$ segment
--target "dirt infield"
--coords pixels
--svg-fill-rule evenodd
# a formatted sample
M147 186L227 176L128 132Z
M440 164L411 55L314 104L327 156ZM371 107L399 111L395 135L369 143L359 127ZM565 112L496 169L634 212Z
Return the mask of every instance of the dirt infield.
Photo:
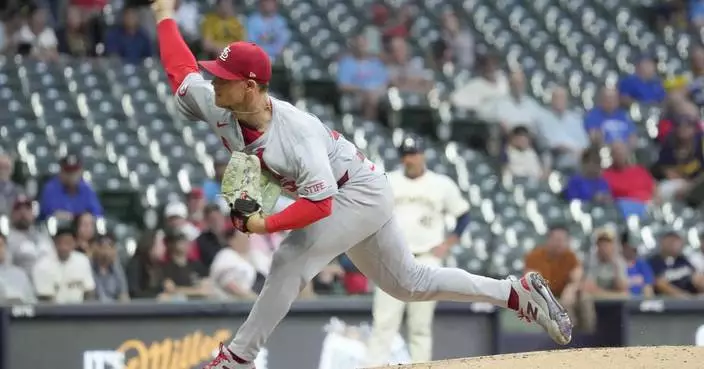
M661 346L659 347L636 347L563 350L479 357L404 366L388 367L384 369L564 369L690 369L704 369L704 347L680 346Z

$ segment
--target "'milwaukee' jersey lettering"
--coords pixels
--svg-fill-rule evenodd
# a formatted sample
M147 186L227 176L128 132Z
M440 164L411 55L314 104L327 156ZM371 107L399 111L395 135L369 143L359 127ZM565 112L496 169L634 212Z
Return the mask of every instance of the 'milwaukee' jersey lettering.
M329 197L337 193L337 181L347 174L351 181L365 177L381 175L375 172L373 164L364 157L353 144L336 132L330 129L315 116L299 109L288 103L271 97L272 120L268 131L249 145L245 145L241 131L233 112L215 106L212 84L197 73L191 73L184 81L176 92L176 103L180 112L191 121L207 121L229 151L241 151L259 156L263 167L279 180L283 188L300 196L315 201Z

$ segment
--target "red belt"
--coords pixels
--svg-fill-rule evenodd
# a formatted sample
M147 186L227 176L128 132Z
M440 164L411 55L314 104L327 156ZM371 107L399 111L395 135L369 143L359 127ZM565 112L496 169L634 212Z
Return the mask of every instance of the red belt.
M349 179L349 175L348 171L345 171L345 172L340 178L337 182L337 187L340 188L345 184L347 183Z

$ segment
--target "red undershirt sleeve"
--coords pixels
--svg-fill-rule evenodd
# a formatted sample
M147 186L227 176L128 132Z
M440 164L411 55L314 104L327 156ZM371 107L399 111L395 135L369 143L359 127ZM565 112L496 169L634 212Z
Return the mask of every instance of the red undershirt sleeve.
M332 197L318 201L314 201L304 198L300 198L285 209L278 213L271 215L265 219L265 227L268 233L272 233L303 228L315 222L328 216L332 213Z
M188 74L199 72L197 61L180 34L176 22L172 19L165 19L158 23L157 28L157 36L161 59L163 65L165 69L173 92L174 94Z

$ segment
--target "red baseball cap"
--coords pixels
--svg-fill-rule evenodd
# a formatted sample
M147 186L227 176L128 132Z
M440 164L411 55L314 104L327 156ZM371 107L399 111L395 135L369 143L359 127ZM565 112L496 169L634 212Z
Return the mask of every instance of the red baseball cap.
M201 67L214 76L227 80L244 80L251 79L260 84L268 84L271 78L272 71L270 58L266 52L260 47L254 43L239 41L232 43L223 49L219 57L215 60L201 61L199 63Z

